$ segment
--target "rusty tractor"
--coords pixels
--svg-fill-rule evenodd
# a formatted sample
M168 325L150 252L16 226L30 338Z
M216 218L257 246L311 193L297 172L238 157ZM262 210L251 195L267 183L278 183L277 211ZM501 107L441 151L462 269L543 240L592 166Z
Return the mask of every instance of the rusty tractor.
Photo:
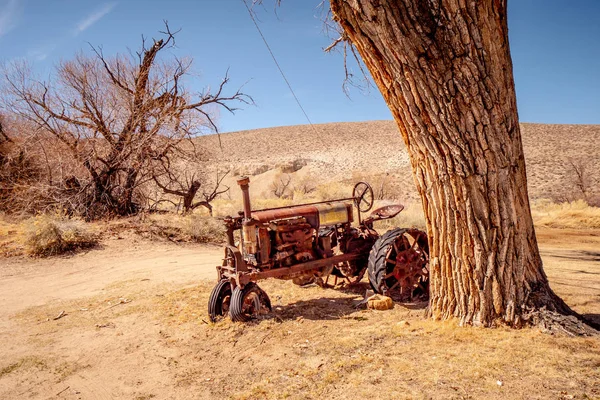
M256 210L251 209L248 177L243 177L237 181L243 195L243 211L236 217L224 218L227 232L227 244L222 265L217 266L218 280L210 295L208 307L209 316L213 322L228 314L233 321L244 322L272 309L269 297L255 282L269 278L288 279L299 285L314 283L326 286L330 275L350 284L359 282L367 271L369 282L376 293L386 294L397 290L412 297L416 293L428 294L428 242L426 233L416 229L395 228L380 236L373 226L373 222L393 218L405 208L400 204L384 206L375 210L365 219L361 214L370 211L374 203L373 189L365 182L358 182L353 189L352 197L285 207ZM357 211L358 224L354 225L354 206ZM235 245L236 231L239 244Z

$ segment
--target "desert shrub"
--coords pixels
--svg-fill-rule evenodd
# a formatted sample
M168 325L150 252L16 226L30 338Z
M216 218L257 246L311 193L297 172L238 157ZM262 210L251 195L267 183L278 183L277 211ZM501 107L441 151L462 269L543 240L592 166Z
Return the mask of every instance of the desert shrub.
M23 222L23 227L25 243L25 249L28 254L36 256L51 256L78 249L93 247L98 243L98 236L89 230L85 222L78 219L73 219L58 215L39 215L28 219Z
M278 198L283 199L294 197L293 196L292 176L287 173L278 173L274 178L270 186L270 190L273 195Z
M24 253L24 249L22 237L22 220L12 214L7 214L0 211L0 256L8 257L21 255Z
M296 198L296 193L302 197L306 197L316 192L317 188L315 182L317 179L312 175L306 175L301 178L296 182L294 184L294 194L295 192L294 198Z
M352 175L352 182L356 183L360 181L366 182L370 184L373 190L375 199L378 200L392 200L399 199L403 200L410 197L408 188L406 184L399 175L388 172L374 173L366 173L359 171L355 171Z
M183 233L194 241L204 243L220 243L224 241L225 235L225 231L224 224L220 221L214 218L191 214L183 218L181 229Z
M596 194L598 195L593 195L589 197L587 203L592 207L600 207L600 194Z
M561 203L555 203L548 200L538 200L532 204L532 215L536 226L541 226L555 228L592 229L600 229L600 208L591 206L583 200Z
M163 214L156 214L150 215L142 222L138 225L138 233L147 234L166 238L173 241L180 242L215 243L222 243L225 239L225 230L223 222L213 217L193 213L185 215Z
M219 217L229 216L233 216L237 215L238 211L242 211L243 207L241 198L233 200L223 199L219 199L215 200L214 204L213 215ZM205 210L201 209L194 212L194 214L209 215Z
M343 198L348 198L352 196L352 186L338 182L332 182L327 184L319 185L316 190L316 197L321 200L329 200Z

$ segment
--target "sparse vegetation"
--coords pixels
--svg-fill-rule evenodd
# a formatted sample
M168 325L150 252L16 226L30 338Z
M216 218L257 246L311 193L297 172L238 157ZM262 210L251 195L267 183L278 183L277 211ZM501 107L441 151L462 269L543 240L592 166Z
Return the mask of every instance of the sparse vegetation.
M273 180L270 187L271 193L276 197L280 199L291 198L293 197L292 176L288 173L281 172L276 175Z
M79 371L91 384L104 378L107 368L119 372L128 371L129 380L115 380L103 386L119 397L129 398L134 387L160 398L169 390L168 395L184 398L190 392L205 394L199 398L274 399L285 398L302 399L345 398L350 393L365 399L377 392L380 398L483 398L495 400L510 398L596 399L599 393L597 368L600 362L600 343L597 338L575 338L559 334L549 335L531 327L517 331L501 327L487 330L474 327L457 327L454 321L440 323L424 319L424 303L395 304L394 309L385 312L355 309L352 305L360 299L367 284L354 291L323 289L314 285L302 288L285 281L272 280L260 284L271 295L274 312L256 323L240 324L225 320L215 324L207 323L205 308L213 282L176 286L137 279L105 286L102 295L52 303L25 310L17 316L15 333L58 341L85 336L84 349L95 355L102 351L103 357L82 356L82 348L67 347L64 354L73 364L90 362L88 367ZM545 229L556 236L560 245L542 254L552 285L582 314L597 315L600 298L596 296L598 281L593 261L561 256L582 254L598 245L598 237L586 235L587 246L575 247L565 241L560 231ZM0 366L12 371L2 377L12 383L18 379L43 390L51 390L52 380L40 375L37 369L15 368L24 357L33 352L46 363L45 369L58 378L65 367L62 360L47 356L51 351L45 341L23 344L24 355L8 356ZM151 365L160 367L160 385L148 380L148 371L130 370L132 363L148 357L148 345L161 356ZM70 315L58 321L45 321L49 317L56 316L62 309ZM122 298L133 299L130 303L106 310ZM586 276L585 288L573 286L572 281ZM61 389L79 381L66 379ZM238 371L232 380L231 370Z
M377 221L375 224L375 228L383 231L397 227L414 228L425 230L426 226L421 204L414 202L410 202L403 204L405 207L403 211L395 217L387 220ZM385 202L376 202L375 208L385 205Z
M28 219L22 222L24 235L25 248L27 253L34 256L52 256L79 249L87 248L95 246L98 242L98 235L91 231L84 221L78 219L65 217L59 214L53 215L39 215Z
M343 183L334 181L326 184L320 183L317 187L316 192L316 196L318 199L329 200L329 199L346 198L351 197L352 193L352 186L348 184Z
M312 194L316 192L318 179L316 176L310 175L306 175L297 181L299 182L295 182L293 187L294 191L294 197L300 196L305 197Z
M214 243L223 243L225 239L224 225L221 221L209 216L205 216L198 214L175 215L171 214L150 214L141 219L141 221L135 224L135 230L143 236L150 237L156 236L166 238L172 241L179 242Z
M600 208L590 206L583 200L579 200L557 204L547 200L541 200L536 202L532 206L532 215L536 226L556 228L593 229L600 229Z

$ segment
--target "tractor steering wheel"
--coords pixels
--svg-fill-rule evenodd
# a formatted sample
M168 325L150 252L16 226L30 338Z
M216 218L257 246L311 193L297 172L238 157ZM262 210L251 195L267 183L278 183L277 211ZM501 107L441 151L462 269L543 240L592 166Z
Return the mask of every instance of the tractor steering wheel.
M374 203L374 195L372 187L368 183L364 182L359 182L354 186L353 193L354 202L360 212L367 212L373 207Z

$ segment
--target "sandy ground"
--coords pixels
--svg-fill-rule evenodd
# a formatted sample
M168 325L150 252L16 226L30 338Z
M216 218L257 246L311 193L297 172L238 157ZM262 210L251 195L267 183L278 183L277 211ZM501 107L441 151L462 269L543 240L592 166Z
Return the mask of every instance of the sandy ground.
M548 335L494 331L492 336L483 334L464 341L459 335L474 333L461 327L458 334L439 331L436 323L421 326L423 305L397 307L389 313L365 314L350 307L360 294L315 288L304 290L285 282L265 283L275 306L274 318L248 325L224 321L215 325L206 323L206 302L221 255L220 247L149 242L137 239L107 240L101 248L71 256L41 260L3 258L0 262L0 390L0 399L110 399L316 398L347 398L350 392L375 398L585 398L600 398L600 344L596 338L556 345ZM543 230L539 235L546 268L554 289L579 311L596 320L600 313L600 236L596 233L567 232L573 239L566 243L565 235ZM556 370L515 371L514 392L499 392L495 377L472 377L468 366L452 372L452 378L441 379L445 366L429 365L423 359L436 360L436 356L413 359L419 351L426 355L432 337L438 341L455 340L442 347L456 358L466 351L455 347L492 339L490 353L520 351L534 338L541 352L528 355L533 360L557 360ZM396 322L405 319L415 326L408 337L396 332ZM380 369L362 371L370 364L382 365L400 374L385 376ZM508 366L493 366L495 374L510 382ZM508 350L496 347L509 335L516 345ZM422 381L429 370L434 372L436 382ZM544 350L544 343L566 353ZM490 359L483 358L483 369L489 368ZM393 341L399 341L405 349L398 348ZM323 341L327 335L338 339ZM574 374L559 372L570 368ZM531 397L525 394L538 387Z
M7 344L1 352L3 361L1 367L6 369L6 361L15 356L17 360L31 361L31 354L19 359L21 354L28 354L32 336L23 331L16 315L25 310L50 304L59 304L61 309L57 315L66 308L70 314L64 317L76 318L66 305L81 298L96 299L101 303L113 293L120 291L120 283L124 282L133 287L127 294L148 288L152 291L159 291L164 288L185 287L203 281L216 279L215 266L221 262L222 250L216 246L191 246L145 241L134 238L121 240L108 240L99 248L71 256L34 260L24 258L0 259L0 342ZM78 349L74 364L79 365L85 360L91 362L101 356L103 349L112 348L119 354L122 342L108 344L103 337L88 338L84 337L79 338L67 337L49 347L43 346L50 353ZM115 394L109 389L119 378L111 373L110 362L101 368L107 373L93 378L73 378L79 383L82 396L72 397L85 399L100 398L114 398ZM0 398L5 399L26 397L47 398L52 394L43 390L38 393L35 387L21 386L26 390L16 392L10 386L16 384L0 378ZM127 330L127 334L137 334L142 329L147 334L156 333L157 329L152 329L142 323L136 327L134 320ZM130 298L119 297L112 303L118 305L120 301L131 302ZM140 359L133 359L131 367L138 368ZM105 312L112 312L110 301L106 302ZM85 307L80 307L78 311L84 312ZM112 383L104 381L113 377ZM122 398L133 398L126 395ZM144 329L138 327L144 325Z
M105 243L99 248L71 256L34 260L25 258L15 259L0 259L0 301L3 305L0 315L5 322L6 317L25 308L44 304L58 300L67 300L100 294L105 287L115 282L127 280L152 281L154 283L168 283L179 285L200 280L216 279L215 266L221 263L222 251L219 246L197 246L150 242L128 239L130 240L111 240Z

